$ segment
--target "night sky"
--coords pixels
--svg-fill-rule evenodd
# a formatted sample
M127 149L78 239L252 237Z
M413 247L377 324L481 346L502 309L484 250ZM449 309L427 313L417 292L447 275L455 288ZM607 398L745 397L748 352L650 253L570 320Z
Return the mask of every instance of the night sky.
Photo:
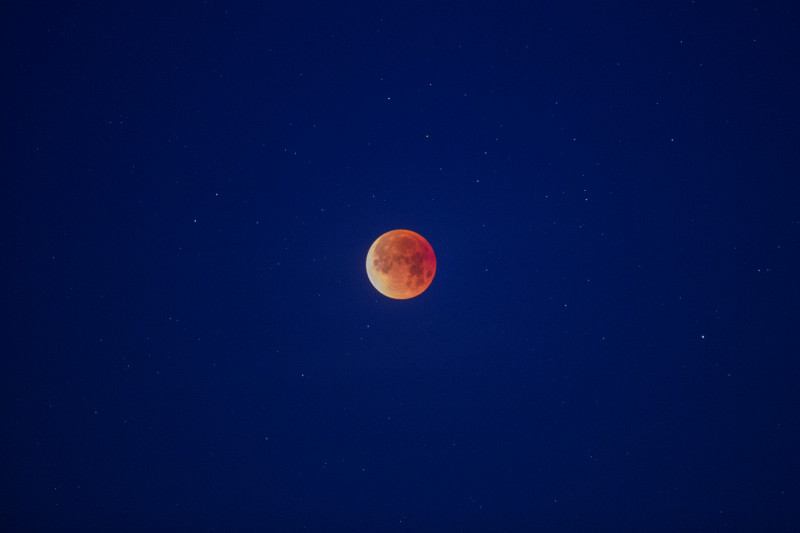
M2 131L0 397L0 528L5 531L800 531L800 87L798 7L789 1L550 2L163 2L144 5L115 2L6 2L0 14ZM400 227L424 235L437 255L436 279L424 293L407 301L383 297L366 278L365 255L378 235Z

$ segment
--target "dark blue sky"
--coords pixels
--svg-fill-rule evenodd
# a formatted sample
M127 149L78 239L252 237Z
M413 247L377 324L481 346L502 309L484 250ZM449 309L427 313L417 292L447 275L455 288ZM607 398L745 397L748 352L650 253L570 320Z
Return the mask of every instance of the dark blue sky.
M3 279L0 381L0 530L15 531L797 531L800 526L800 341L797 336L800 217L797 8L790 2L681 2L267 2L247 4L168 2L148 6L101 2L7 5L2 8L2 265ZM371 287L364 268L367 249L380 234L399 227L414 230L431 242L439 265L430 289L410 301L389 300Z

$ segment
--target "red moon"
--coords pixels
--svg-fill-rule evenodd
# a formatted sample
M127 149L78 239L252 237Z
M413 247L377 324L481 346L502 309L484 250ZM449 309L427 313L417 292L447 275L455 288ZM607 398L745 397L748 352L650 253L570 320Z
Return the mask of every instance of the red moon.
M426 290L433 280L436 270L436 259L431 245L421 235L409 230L398 229L383 234L372 244L367 255L366 266L368 277L373 286L385 296L396 299L407 299L417 296Z

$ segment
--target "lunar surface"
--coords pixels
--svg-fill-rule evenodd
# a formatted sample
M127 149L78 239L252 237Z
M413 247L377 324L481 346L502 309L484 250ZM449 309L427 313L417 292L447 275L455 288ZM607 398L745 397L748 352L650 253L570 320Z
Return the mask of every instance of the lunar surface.
M398 229L383 234L372 244L367 255L366 266L368 276L373 286L385 296L396 299L407 299L417 296L426 290L432 281L436 271L436 259L431 245L421 235L409 230Z

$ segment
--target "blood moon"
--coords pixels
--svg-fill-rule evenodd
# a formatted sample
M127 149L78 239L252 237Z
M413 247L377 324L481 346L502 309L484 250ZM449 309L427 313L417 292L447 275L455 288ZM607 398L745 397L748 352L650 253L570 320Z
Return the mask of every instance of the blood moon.
M385 296L396 299L407 299L417 296L426 290L433 280L436 270L436 260L432 247L424 237L410 230L396 229L381 235L371 246L367 255L366 266L368 277L373 286Z

